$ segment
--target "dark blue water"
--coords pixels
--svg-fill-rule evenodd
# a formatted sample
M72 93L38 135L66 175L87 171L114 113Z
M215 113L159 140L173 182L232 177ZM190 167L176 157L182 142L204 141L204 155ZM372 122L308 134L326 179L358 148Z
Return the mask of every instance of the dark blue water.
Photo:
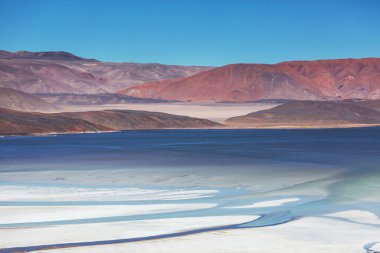
M380 128L372 128L332 129L310 130L173 130L151 131L132 131L115 133L62 135L37 137L6 137L0 139L0 152L1 170L9 170L8 164L22 164L28 162L39 165L49 164L50 169L54 169L65 163L85 163L92 166L101 168L105 165L112 167L120 167L135 166L139 167L192 166L200 165L205 166L232 164L240 165L260 162L279 162L312 163L343 166L361 170L361 166L377 169L380 158ZM38 169L38 167L29 168L23 166L23 169Z

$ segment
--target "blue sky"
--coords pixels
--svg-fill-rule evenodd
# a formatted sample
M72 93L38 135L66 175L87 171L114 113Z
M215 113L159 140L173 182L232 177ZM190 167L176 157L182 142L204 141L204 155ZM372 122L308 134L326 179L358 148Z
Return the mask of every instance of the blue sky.
M129 62L157 62L169 64L196 65L210 65L217 66L232 63L246 62L253 63L272 63L289 60L307 60L333 58L341 58L380 57L380 0L320 0L316 1L278 0L121 0L0 0L0 49L12 51L24 50L37 51L68 51L83 57L88 57L106 61Z

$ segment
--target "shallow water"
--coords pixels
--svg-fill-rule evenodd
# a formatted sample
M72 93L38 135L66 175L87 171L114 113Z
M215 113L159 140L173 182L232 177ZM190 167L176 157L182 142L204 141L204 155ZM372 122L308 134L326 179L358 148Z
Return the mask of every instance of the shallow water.
M23 137L5 137L0 139L0 206L18 206L27 213L29 206L135 205L162 204L214 203L215 207L202 209L104 217L28 222L21 223L16 220L6 224L0 224L2 228L42 227L46 225L85 224L194 217L260 215L261 219L234 225L228 228L268 226L291 221L299 217L318 216L340 211L357 209L370 211L380 217L380 128L368 128L305 130L183 130L133 131L113 133ZM266 207L265 202L292 198L299 200ZM8 244L5 248L12 248L19 245ZM264 202L259 208L252 204ZM233 208L252 205L249 208ZM222 226L213 229L227 228Z

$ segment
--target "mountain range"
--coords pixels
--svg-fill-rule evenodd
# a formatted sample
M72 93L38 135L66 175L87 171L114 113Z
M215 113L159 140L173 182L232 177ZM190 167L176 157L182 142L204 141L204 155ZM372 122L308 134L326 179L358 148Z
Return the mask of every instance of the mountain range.
M230 127L234 128L281 127L328 127L380 125L380 58L346 59L307 61L292 61L275 64L234 64L218 67L164 65L156 63L113 63L84 58L65 52L31 52L27 51L11 52L0 50L0 134L14 134L103 131L139 129L182 128L219 128ZM228 119L222 125L208 120L210 117L202 119L180 116L183 109L187 104L178 102L203 103L212 115L211 107L216 108L219 102L228 102L227 106L237 103L242 103L246 106L251 106L248 102L269 101L276 103L272 109L257 111L252 107L252 113ZM168 104L170 106L178 106L175 115L165 113L127 110L121 105L132 103ZM120 110L103 110L109 104ZM90 107L96 105L100 107Z
M15 52L11 52L3 50L0 50L0 59L17 59L46 60L52 60L73 61L98 61L94 59L89 59L80 57L67 52L62 51L40 52L21 51Z
M185 101L194 102L241 102L271 99L304 100L376 99L380 99L380 58L346 59L307 61L292 61L275 64L233 64L215 68L198 66L183 66L156 64L128 63L112 63L83 58L66 52L32 52L24 51L16 52L0 51L0 86L19 90L29 93L62 93L81 94L116 93L139 98Z
M127 87L147 82L171 78L187 77L212 68L210 67L188 66L167 65L152 63L147 64L139 63L116 63L102 62L92 59L87 59L76 56L66 52L34 52L23 51L14 53L6 51L0 51L0 86L19 90L30 93L74 93L78 94L101 93L112 93Z
M380 99L380 58L366 58L364 59L350 59L284 62L277 64L233 64L213 69L188 77L157 81L123 89L118 93L141 98L154 98L168 100L176 100L196 102L241 102L268 99L311 100L329 100L352 99L358 98L363 99Z

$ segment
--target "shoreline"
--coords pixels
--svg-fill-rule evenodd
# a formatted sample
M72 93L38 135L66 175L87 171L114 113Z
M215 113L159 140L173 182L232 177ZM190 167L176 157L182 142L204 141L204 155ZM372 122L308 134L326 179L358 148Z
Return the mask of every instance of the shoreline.
M311 125L303 126L282 125L276 126L268 126L246 127L232 127L228 126L222 127L198 128L158 128L136 129L115 130L105 131L97 131L75 132L61 132L39 133L12 134L4 134L0 135L0 138L9 137L30 136L30 137L62 135L77 134L94 134L111 133L133 131L157 131L164 130L162 131L169 130L311 130L334 129L341 129L364 128L379 127L380 124L348 124L346 125L324 126L309 126Z

